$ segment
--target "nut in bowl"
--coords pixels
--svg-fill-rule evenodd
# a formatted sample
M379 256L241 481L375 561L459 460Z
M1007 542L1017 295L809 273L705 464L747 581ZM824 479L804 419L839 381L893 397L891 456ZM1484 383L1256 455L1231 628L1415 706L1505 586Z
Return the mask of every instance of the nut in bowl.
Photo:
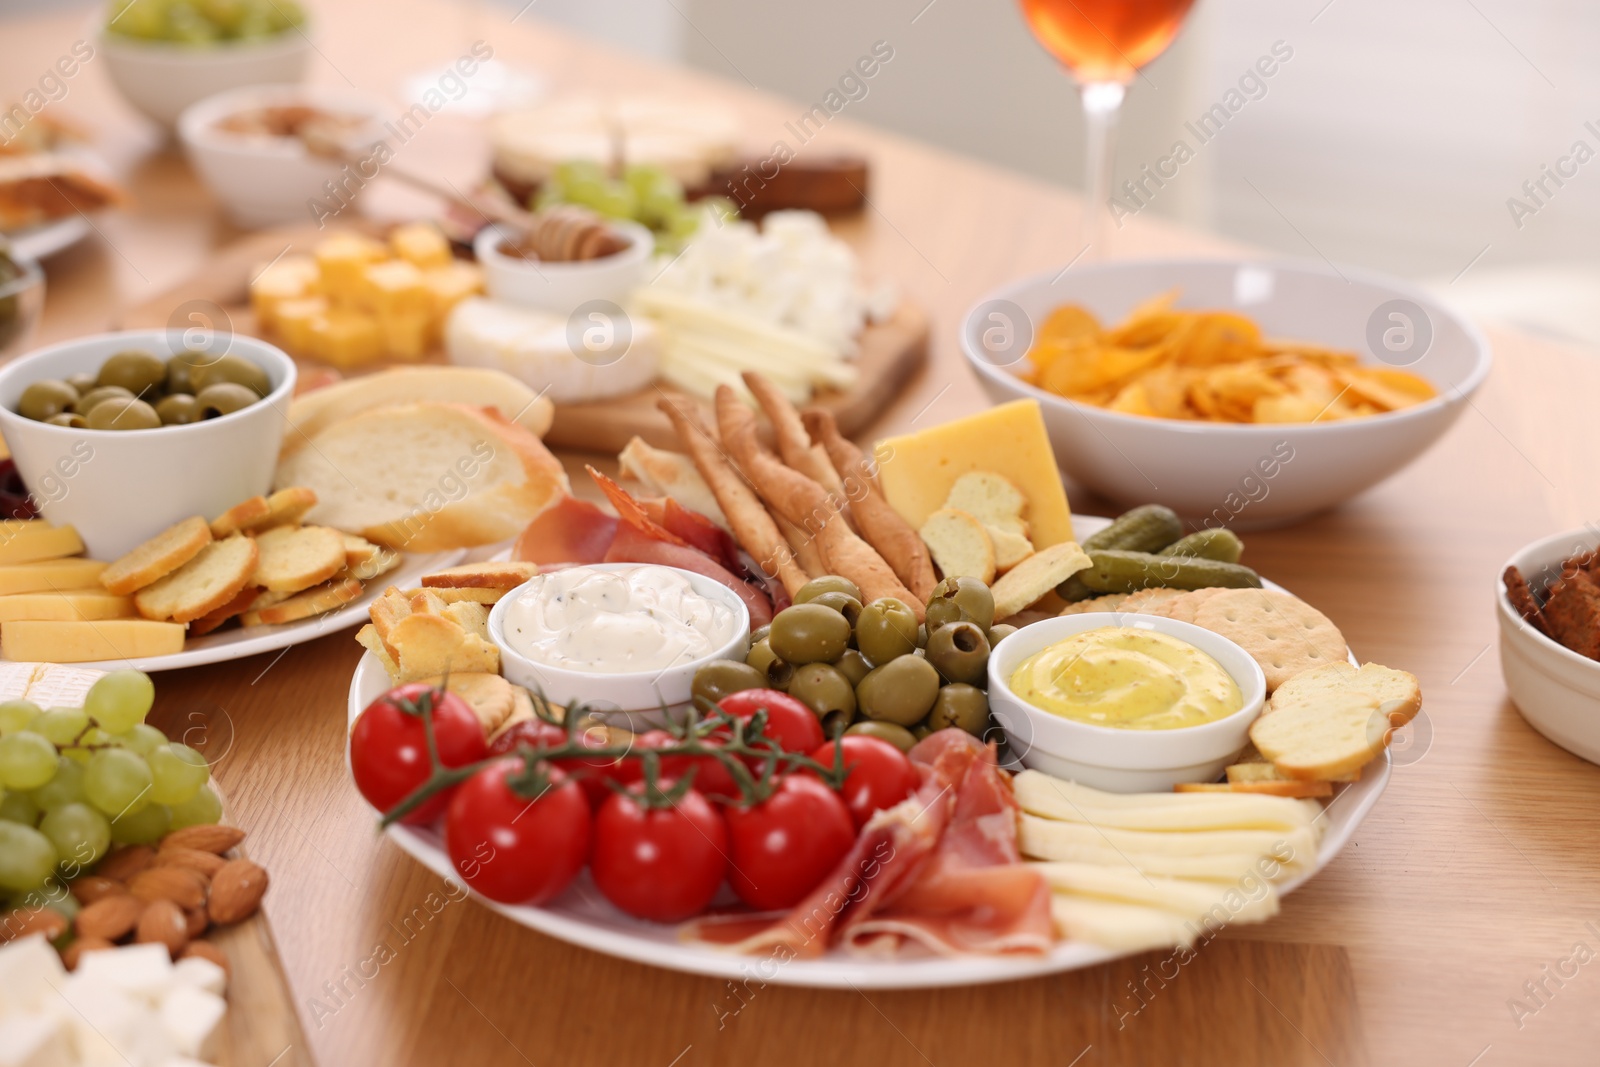
M1489 372L1490 348L1476 328L1424 292L1379 276L1312 264L1231 260L1114 263L1033 276L997 289L969 310L961 332L961 350L994 400L1037 399L1061 468L1071 479L1115 501L1155 500L1190 518L1245 529L1283 524L1337 505L1399 471L1443 435ZM1251 321L1265 338L1293 338L1280 344L1280 352L1355 353L1362 371L1401 372L1431 388L1433 398L1362 417L1331 419L1320 410L1304 421L1257 423L1154 417L1067 398L1029 381L1035 367L1028 355L1051 313L1069 304L1085 308L1101 323L1117 323L1153 297L1178 290L1177 308L1230 312ZM1148 352L1131 347L1118 353L1128 360L1123 378L1130 381L1146 368ZM1346 400L1334 386L1329 413Z

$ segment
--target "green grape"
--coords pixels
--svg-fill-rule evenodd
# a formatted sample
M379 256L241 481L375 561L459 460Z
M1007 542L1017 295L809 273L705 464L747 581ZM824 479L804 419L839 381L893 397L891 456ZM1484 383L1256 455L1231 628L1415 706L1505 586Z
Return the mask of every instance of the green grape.
M84 768L68 757L63 756L57 760L56 772L50 781L33 791L30 796L40 811L48 811L66 804L85 800L83 785Z
M84 771L83 787L88 801L114 819L138 813L151 804L152 775L149 766L143 758L125 749L108 748L95 752Z
M80 708L58 708L49 709L42 713L30 728L31 732L39 733L58 747L65 747L74 742L89 724L87 712Z
M250 9L244 0L199 0L199 11L214 25L226 34L233 34L237 32L238 26Z
M275 0L270 6L272 26L276 29L281 30L301 25L304 21L304 14L298 3L293 0Z
M176 830L195 825L207 825L219 823L222 813L220 800L209 785L201 787L191 799L171 807L171 829Z
M209 780L209 767L203 755L194 749L177 742L154 749L147 758L153 779L151 797L153 802L171 805L189 800Z
M45 738L32 732L23 732L0 738L0 785L16 790L30 790L43 785L54 775L57 762L57 749Z
M81 870L94 864L105 854L110 845L112 828L105 815L84 803L71 803L47 812L37 828L49 839L62 863L69 863Z
M150 677L142 672L124 669L109 672L94 683L86 695L84 709L87 714L99 727L110 733L123 733L142 723L153 705L154 687Z
M134 814L127 814L111 820L111 840L121 844L151 844L166 834L172 827L172 811L165 805L150 804Z
M38 823L39 809L29 794L20 792L7 791L0 799L0 820L7 821L31 827Z
M13 700L0 703L0 735L7 735L25 729L40 713L38 706L26 700Z
M42 886L54 871L57 861L55 849L48 838L38 830L7 821L0 821L0 887L16 891L26 891Z
M156 747L167 744L167 736L155 727L142 723L125 733L113 735L112 742L143 756L148 756Z
M90 727L79 740L78 744L63 750L63 755L81 765L87 765L94 753L94 749L111 745L111 735L97 727Z

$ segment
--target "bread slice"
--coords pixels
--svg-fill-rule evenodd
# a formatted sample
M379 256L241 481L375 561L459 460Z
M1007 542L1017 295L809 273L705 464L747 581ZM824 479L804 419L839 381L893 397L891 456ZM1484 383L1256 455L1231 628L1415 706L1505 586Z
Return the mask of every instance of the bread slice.
M537 438L548 432L554 414L551 401L507 373L489 369L442 366L391 368L379 374L368 375L329 385L297 397L290 406L282 454L287 457L299 451L334 424L377 409L428 402L437 402L495 408L503 419L517 424Z
M269 591L295 593L319 584L331 578L345 567L345 552L343 536L338 530L321 526L279 526L264 532L255 539L261 552L253 582Z
M1332 785L1325 781L1285 781L1233 781L1222 783L1179 783L1174 786L1174 791L1180 793L1219 792L1244 793L1295 798L1327 797L1332 795Z
M100 582L109 592L119 595L131 594L173 572L194 558L213 539L209 525L203 517L195 516L178 523L138 546L106 567L100 574Z
M230 508L211 522L210 527L212 535L217 540L252 527L267 517L272 512L265 496L258 496L250 498Z
M363 590L361 583L353 579L331 581L308 589L264 609L243 612L241 625L282 624L310 618L339 608L359 598Z
M1028 500L1017 487L1002 475L985 471L974 471L960 476L953 485L946 499L945 507L965 511L986 525L993 526L1026 537L1028 531L1024 516Z
M1369 662L1357 669L1345 660L1303 672L1290 679L1275 691L1267 710L1272 711L1297 703L1315 702L1349 692L1358 692L1375 698L1385 716L1397 727L1411 721L1421 709L1422 699L1419 681L1409 673Z
M276 478L279 484L307 486L317 492L320 501L306 517L308 521L356 533L373 542L397 550L428 552L494 543L515 536L544 508L571 490L563 468L531 432L493 411L446 403L419 403L372 409L329 425L312 436L312 446L281 456Z
M421 579L421 585L426 588L483 588L508 590L524 583L539 573L540 564L521 561L492 561L488 562L458 565L425 575Z
M482 637L468 632L454 619L429 613L412 613L396 623L385 642L398 669L396 684L447 673L479 671L498 674L500 666L498 649Z
M987 584L993 581L996 573L996 557L993 545L982 523L967 511L947 508L933 512L924 523L919 532L943 578L963 576L974 577Z
M266 498L268 513L247 527L257 533L281 526L299 524L317 503L318 497L312 489L299 486L289 486L275 492Z
M447 604L463 601L470 601L485 605L493 605L506 595L508 589L469 587L436 587L429 590ZM420 592L420 589L406 590L407 596Z
M246 612L257 595L262 591L258 588L247 583L233 599L221 607L190 622L189 633L192 637L202 636L218 629L233 618Z
M993 546L997 573L1004 573L1032 555L1036 549L1028 538L1012 529L985 523L984 528Z
M249 582L256 568L259 552L254 539L237 534L220 541L211 541L192 559L176 570L141 590L135 596L135 604L139 614L148 619L185 623L213 612L232 601Z
M1307 781L1327 780L1357 770L1376 758L1386 746L1394 728L1388 717L1380 711L1380 701L1372 695L1353 691L1326 695L1316 701L1297 701L1263 715L1251 726L1250 737L1260 751L1291 779Z

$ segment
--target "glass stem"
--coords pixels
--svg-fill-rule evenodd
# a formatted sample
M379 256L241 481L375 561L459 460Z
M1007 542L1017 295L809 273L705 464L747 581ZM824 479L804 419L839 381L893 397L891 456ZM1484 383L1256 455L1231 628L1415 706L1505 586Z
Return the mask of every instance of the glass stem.
M1109 200L1111 196L1117 127L1126 88L1121 82L1096 82L1080 85L1080 93L1086 124L1086 141L1085 202L1081 220L1079 241L1072 253L1089 261L1103 260L1109 256L1110 222Z

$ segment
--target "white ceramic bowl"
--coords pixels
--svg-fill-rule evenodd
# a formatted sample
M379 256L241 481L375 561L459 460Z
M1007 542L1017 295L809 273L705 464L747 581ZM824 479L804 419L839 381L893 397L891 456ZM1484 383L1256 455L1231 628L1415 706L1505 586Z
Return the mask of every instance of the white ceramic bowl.
M128 349L144 349L164 358L189 349L180 330L136 330L96 335L41 348L0 368L0 431L43 517L54 524L75 526L92 558L113 560L177 521L196 515L212 518L233 505L269 490L297 374L292 360L278 348L250 337L216 335L208 351L242 357L264 369L274 389L264 400L232 414L188 425L125 431L74 429L25 419L15 411L23 390L34 381L96 371L109 355Z
M537 261L501 251L500 246L508 231L496 224L483 228L474 239L474 252L483 269L487 292L493 299L567 316L586 302L601 300L621 306L633 290L646 283L655 238L645 226L629 221L608 220L610 225L630 242L626 250L600 259L571 263Z
M1511 699L1529 724L1556 744L1589 761L1600 764L1600 663L1575 653L1527 624L1512 606L1500 577L1505 567L1495 577L1502 674ZM1546 576L1553 576L1562 561L1581 552L1593 551L1600 537L1593 528L1582 528L1536 541L1515 553L1505 565L1515 565L1535 588L1541 587Z
M28 348L31 343L45 300L46 282L43 270L32 260L18 256L13 260L20 273L12 281L0 283L0 362Z
M1153 616L1106 613L1087 613L1042 620L1004 638L992 651L988 664L989 707L1004 730L1009 747L1025 766L1102 790L1121 793L1169 791L1178 782L1213 782L1248 742L1248 730L1261 711L1266 697L1266 682L1260 667L1240 646L1218 634L1184 622ZM1080 723L1045 712L1016 696L1008 680L1025 658L1078 633L1118 626L1149 630L1183 640L1215 658L1236 682L1245 702L1239 711L1214 722L1171 730L1134 730Z
M737 623L735 636L708 656L661 670L608 674L572 671L532 660L509 646L504 637L504 616L509 605L520 595L523 585L511 590L496 603L489 615L489 634L501 654L501 672L506 679L540 694L562 707L581 700L600 711L623 713L617 725L658 725L663 709L670 712L682 711L690 704L693 676L700 666L722 657L743 660L750 634L748 609L734 592L715 580L682 569L665 567L686 578L694 592L724 604L734 612ZM603 563L586 565L596 570L619 571L646 565L635 563Z
M178 133L190 160L231 218L245 227L259 227L294 222L319 222L342 211L380 171L371 150L383 137L382 120L389 110L383 101L354 89L279 86L249 86L211 96L187 108L178 121ZM333 113L364 117L367 125L351 133L346 142L364 158L375 160L369 168L345 163L313 155L299 139L246 136L218 129L217 123L231 115L260 108L302 104ZM327 192L326 182L343 191L337 198Z
M130 38L99 29L96 46L105 63L111 81L126 100L143 114L169 128L175 126L182 112L193 103L224 91L251 85L296 83L303 80L312 47L306 25L260 40L193 45Z
M1295 261L1181 260L1102 264L1024 278L993 291L968 312L961 329L961 349L993 400L1037 399L1062 472L1090 490L1120 503L1159 502L1191 518L1244 529L1282 524L1337 505L1399 471L1426 450L1455 420L1488 373L1491 359L1488 343L1476 328L1423 291L1378 275ZM1380 363L1368 335L1374 330L1386 364L1411 371L1432 383L1440 396L1409 409L1368 418L1312 424L1234 425L1139 417L1066 400L1021 380L1031 329L1061 304L1084 304L1106 325L1118 324L1139 302L1178 288L1180 308L1235 310L1257 321L1267 336L1312 342L1359 353L1365 362ZM1412 320L1408 343L1404 323L1388 317L1397 312Z

